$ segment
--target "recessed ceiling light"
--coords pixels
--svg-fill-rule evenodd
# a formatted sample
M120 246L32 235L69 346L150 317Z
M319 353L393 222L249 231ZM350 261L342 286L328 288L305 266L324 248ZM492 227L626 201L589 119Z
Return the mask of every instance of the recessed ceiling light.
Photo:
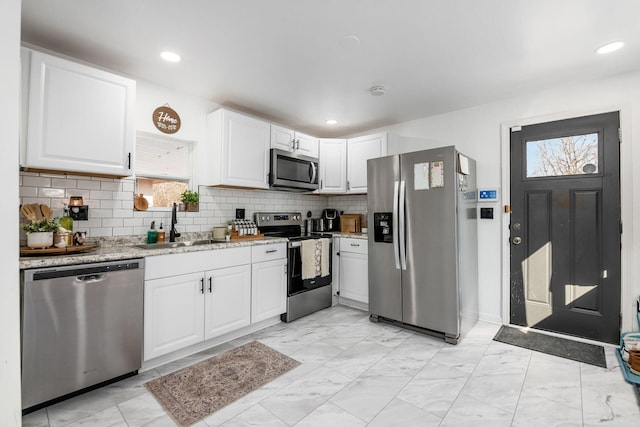
M599 54L604 54L613 52L620 49L624 46L624 42L620 41L616 41L605 45L598 48L596 52Z
M176 53L168 51L163 51L160 55L165 61L172 62L179 62L181 59L180 55Z
M324 122L328 125L333 125L337 124L337 120L335 119L329 119Z

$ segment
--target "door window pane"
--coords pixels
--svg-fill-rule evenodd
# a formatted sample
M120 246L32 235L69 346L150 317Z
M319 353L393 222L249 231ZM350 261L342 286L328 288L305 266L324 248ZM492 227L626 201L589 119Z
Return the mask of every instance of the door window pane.
M536 177L541 177L575 175L592 174L598 172L598 133L578 135L542 140L526 141L526 174L527 178Z

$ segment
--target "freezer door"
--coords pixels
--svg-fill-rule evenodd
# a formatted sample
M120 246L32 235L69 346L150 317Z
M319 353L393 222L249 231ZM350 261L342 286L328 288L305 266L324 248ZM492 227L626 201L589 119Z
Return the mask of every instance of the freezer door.
M368 238L369 308L370 314L394 320L402 321L402 296L401 277L399 261L397 228L398 213L397 196L399 189L399 155L367 160L368 209L369 239ZM388 224L392 233L392 239L375 239L374 219L375 213L384 214L381 218L387 218L386 214L391 214Z
M456 243L456 181L457 171L456 152L453 146L400 155L401 182L404 182L405 215L404 220L406 256L406 270L402 270L403 322L436 331L457 337L459 329L459 308L456 270L457 266ZM437 166L434 162L442 162L442 169ZM439 183L441 169L443 180Z

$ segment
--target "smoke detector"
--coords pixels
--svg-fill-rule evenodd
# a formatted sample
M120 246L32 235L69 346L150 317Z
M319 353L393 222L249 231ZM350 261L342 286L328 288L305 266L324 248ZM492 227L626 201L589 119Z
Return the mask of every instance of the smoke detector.
M370 88L370 94L373 96L380 96L384 95L385 91L385 90L384 86L373 86L371 87Z

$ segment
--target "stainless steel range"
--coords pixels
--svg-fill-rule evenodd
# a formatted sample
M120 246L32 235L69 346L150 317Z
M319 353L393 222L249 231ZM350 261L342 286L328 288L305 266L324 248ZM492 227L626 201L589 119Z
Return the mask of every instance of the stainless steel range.
M302 233L303 219L301 212L258 212L253 215L259 231L267 237L288 237L287 298L287 312L281 315L281 319L286 323L314 312L331 306L332 302L331 284L332 280L331 249L331 234L316 233L306 234Z

